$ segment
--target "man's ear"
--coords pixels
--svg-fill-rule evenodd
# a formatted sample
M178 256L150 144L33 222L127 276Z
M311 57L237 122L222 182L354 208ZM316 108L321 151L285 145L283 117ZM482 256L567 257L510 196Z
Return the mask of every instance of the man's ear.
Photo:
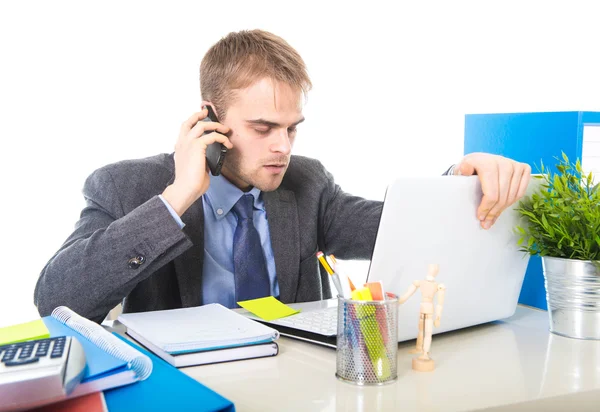
M211 106L212 109L218 117L218 115L216 108L215 110L214 104L210 101L206 100L202 100L201 107L202 108L204 108L208 106Z

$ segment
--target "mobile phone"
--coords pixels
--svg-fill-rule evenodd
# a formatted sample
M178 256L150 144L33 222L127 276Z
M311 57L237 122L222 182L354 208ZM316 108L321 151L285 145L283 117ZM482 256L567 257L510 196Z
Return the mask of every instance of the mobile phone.
M220 175L222 166L227 152L227 148L222 143L218 142L213 143L208 145L206 152L206 160L210 171L213 176L217 176ZM208 115L203 121L210 122L219 122L217 117L210 105L207 105ZM212 133L214 131L206 131L204 134Z

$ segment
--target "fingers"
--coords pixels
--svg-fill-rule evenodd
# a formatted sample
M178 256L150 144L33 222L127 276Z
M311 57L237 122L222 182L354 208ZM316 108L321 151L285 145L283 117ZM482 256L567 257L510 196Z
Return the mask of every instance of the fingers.
M195 113L182 124L181 129L182 132L186 132L193 128L196 124L206 117L208 113L207 109L203 109L202 111L198 112Z
M498 200L488 213L482 227L489 229L495 222L498 217L508 205L507 201L509 196L510 188L514 172L513 162L506 160L498 162L498 186L497 190L498 196Z
M201 121L196 124L187 134L187 137L192 139L197 138L202 136L205 132L216 131L222 134L226 134L231 130L226 126L222 125L221 123Z
M208 113L206 109L203 109L202 111L195 113L182 124L178 143L184 141L191 141L195 139L202 138L203 143L207 145L216 142L223 143L226 147L231 149L233 146L227 137L224 135L230 132L230 128L220 123L214 122L203 121L206 117ZM217 132L215 133L208 133L210 132Z
M524 164L524 171L522 175L521 180L519 184L519 187L515 201L516 201L522 198L525 194L527 190L531 177L531 168L528 164Z
M483 196L477 211L477 216L483 228L488 229L493 225L503 211L525 195L531 176L531 167L527 164L518 162L504 157L482 153L473 153L466 156L458 167L458 174L469 175L478 174L480 179Z
M204 132L209 131L217 131L223 134L228 133L230 129L226 126L220 123L203 121L206 117L208 113L207 109L203 109L202 111L195 113L182 124L181 129L181 135L186 134L192 132L192 137L197 137L201 136Z
M229 139L224 135L219 133L213 132L214 133L209 133L202 136L201 137L200 139L196 139L197 142L201 142L203 144L207 146L213 143L218 142L224 144L230 150L233 146Z
M492 173L492 169L481 176L481 182L484 195L480 206L478 210L478 216L484 229L488 229L493 225L504 210L512 205L525 195L531 176L531 168L528 164L514 162L507 159L501 159L496 166L496 174Z
M510 183L510 187L507 198L506 203L506 208L516 202L521 182L525 169L522 165L518 164L514 168L514 172Z
M482 222L482 227L484 221L486 221L490 212L498 202L499 198L498 167L496 163L492 163L486 170L479 173L483 195L483 197L477 212L478 219Z
M466 176L472 176L475 172L475 167L469 163L461 162L457 168L456 172L455 170L455 175Z

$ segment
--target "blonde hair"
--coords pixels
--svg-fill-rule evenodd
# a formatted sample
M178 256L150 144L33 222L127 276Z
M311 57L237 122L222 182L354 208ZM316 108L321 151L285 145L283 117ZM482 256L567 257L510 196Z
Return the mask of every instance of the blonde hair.
M234 97L234 90L247 87L259 80L266 77L286 84L306 95L312 86L305 64L298 52L294 49L283 39L271 33L260 30L231 32L211 47L202 60L200 68L200 82L203 100L212 102L218 111L220 120L224 120L225 114Z

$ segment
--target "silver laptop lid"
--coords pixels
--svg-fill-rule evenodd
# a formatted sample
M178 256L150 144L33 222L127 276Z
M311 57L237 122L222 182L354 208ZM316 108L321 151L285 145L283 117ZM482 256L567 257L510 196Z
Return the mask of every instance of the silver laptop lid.
M478 176L467 177L439 176L441 177L405 178L396 179L388 188L368 276L369 281L382 280L385 290L402 296L414 280L426 278L428 264L437 263L441 267L436 280L447 288L441 326L434 329L434 334L508 317L514 313L529 259L528 254L520 253L514 228L521 222L515 204L503 213L491 229L485 230L481 228L475 212L483 196ZM399 341L416 338L419 312L420 294L418 290L408 301L399 308Z

